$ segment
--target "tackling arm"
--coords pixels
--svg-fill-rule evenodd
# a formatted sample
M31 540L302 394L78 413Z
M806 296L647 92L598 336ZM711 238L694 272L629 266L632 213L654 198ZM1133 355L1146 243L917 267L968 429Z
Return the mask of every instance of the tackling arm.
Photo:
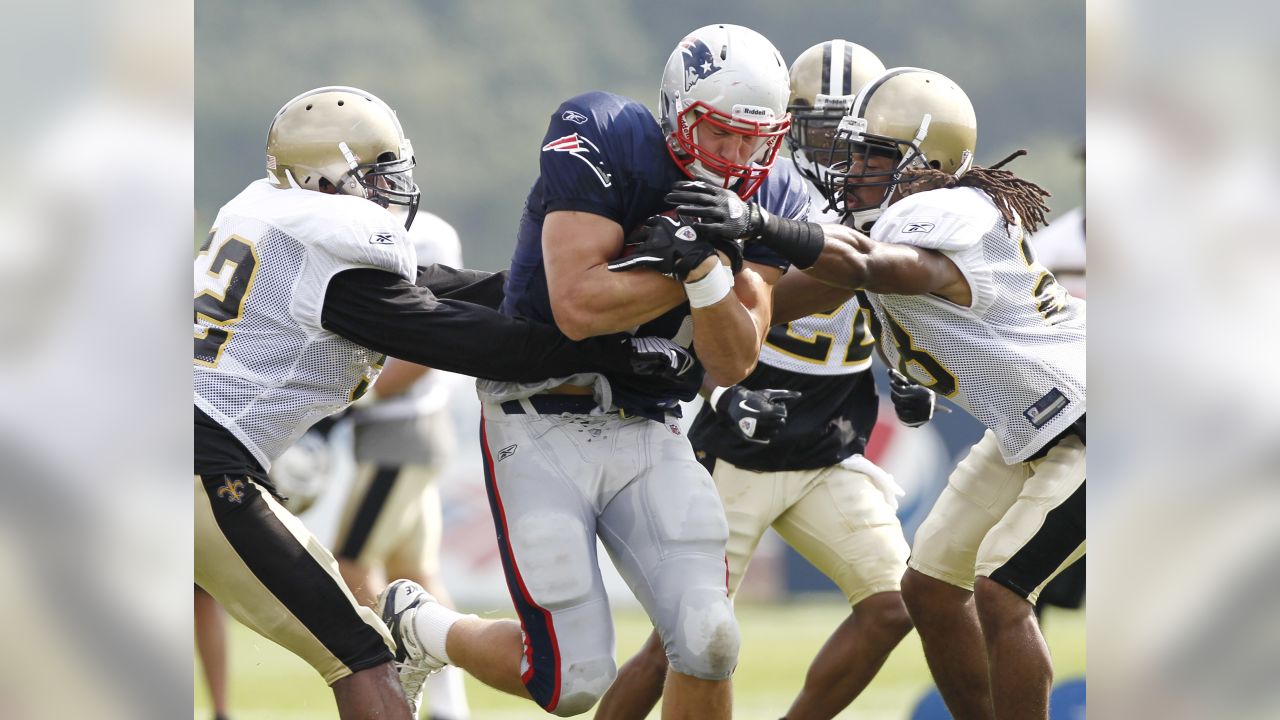
M843 225L822 225L825 242L820 256L813 266L805 270L808 275L826 284L845 289L861 289L880 294L934 294L961 305L970 305L972 297L967 280L952 260L940 252L904 244L875 242L865 235Z
M968 285L958 268L942 253L912 246L875 242L865 235L842 225L820 225L825 238L821 253L810 267L789 272L778 284L775 303L777 310L772 319L773 324L787 322L818 312L825 312L849 299L856 290L863 289L876 293L915 294L933 293L942 294L941 290L963 289L964 304L968 304Z

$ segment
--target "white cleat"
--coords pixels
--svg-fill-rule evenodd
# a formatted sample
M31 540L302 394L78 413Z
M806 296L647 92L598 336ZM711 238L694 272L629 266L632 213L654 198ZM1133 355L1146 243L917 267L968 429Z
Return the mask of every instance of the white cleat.
M418 716L426 678L443 668L446 663L427 652L418 639L414 620L418 611L430 604L437 604L435 598L424 590L421 585L410 580L400 579L391 583L378 598L377 612L388 628L396 644L395 661L401 685L410 705L414 718Z

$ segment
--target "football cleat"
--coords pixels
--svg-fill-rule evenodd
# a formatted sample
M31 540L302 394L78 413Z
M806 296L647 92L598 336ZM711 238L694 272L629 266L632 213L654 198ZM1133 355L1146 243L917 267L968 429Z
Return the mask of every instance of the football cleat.
M421 585L410 580L400 579L391 583L378 598L377 611L396 643L395 662L400 682L414 717L418 716L426 678L443 668L446 663L428 653L419 641L414 621L418 611L428 604L436 603L435 598L424 590Z

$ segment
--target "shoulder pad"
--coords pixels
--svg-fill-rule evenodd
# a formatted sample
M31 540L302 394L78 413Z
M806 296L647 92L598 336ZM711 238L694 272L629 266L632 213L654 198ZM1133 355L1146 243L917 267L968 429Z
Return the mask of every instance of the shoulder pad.
M1001 215L986 194L971 188L949 188L916 193L896 202L885 211L872 228L871 237L876 242L907 244L936 250L957 250L974 245Z

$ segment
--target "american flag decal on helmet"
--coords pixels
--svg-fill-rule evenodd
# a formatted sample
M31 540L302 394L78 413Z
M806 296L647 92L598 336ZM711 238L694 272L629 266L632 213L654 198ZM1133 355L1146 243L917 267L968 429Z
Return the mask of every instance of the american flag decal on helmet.
M588 139L577 133L573 133L551 141L542 147L543 152L562 152L567 153L579 159L588 165L605 187L612 187L611 174L604 171L603 164L594 162L586 156L592 153L600 154L599 148Z
M268 170L277 170L277 160L275 156L268 154L267 159L266 166Z

